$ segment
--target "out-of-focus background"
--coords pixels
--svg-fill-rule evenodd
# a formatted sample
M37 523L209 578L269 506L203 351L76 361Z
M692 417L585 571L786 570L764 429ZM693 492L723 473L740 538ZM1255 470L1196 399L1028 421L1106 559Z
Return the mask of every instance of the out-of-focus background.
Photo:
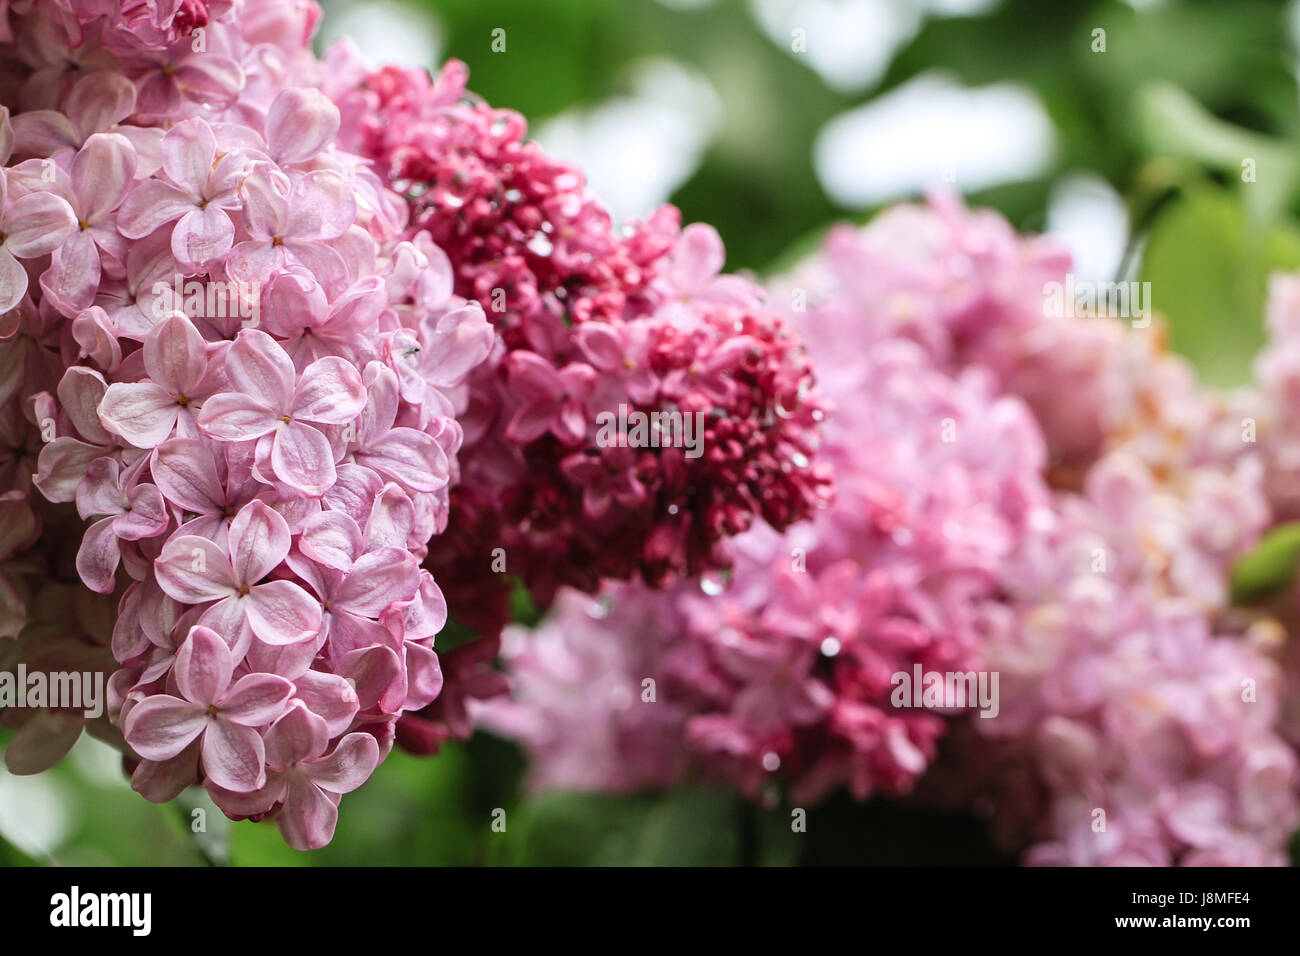
M1052 231L1071 245L1079 279L1150 279L1176 348L1217 386L1243 383L1262 337L1260 315L1268 272L1300 266L1300 2L1143 0L328 0L321 43L348 35L375 61L430 65L454 55L470 64L472 88L493 104L521 111L545 148L580 165L618 220L638 218L665 201L717 227L728 247L728 267L769 275L807 255L833 221L865 221L880 207L936 187L961 190L971 204L993 206L1023 231ZM201 792L166 807L151 806L130 791L114 751L84 737L61 767L40 777L18 778L0 769L0 863L315 865L601 863L984 863L1001 861L974 819L931 815L879 799L863 809L840 797L809 811L808 832L793 839L785 811L758 809L725 792L700 789L617 798L573 794L521 795L522 756L513 745L482 735L431 760L394 753L361 791L345 798L334 844L308 855L289 850L270 824L229 823Z

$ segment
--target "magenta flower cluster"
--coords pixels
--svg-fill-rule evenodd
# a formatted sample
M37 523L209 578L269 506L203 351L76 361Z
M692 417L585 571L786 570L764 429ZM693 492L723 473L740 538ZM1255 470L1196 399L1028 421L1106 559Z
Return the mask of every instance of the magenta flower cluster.
M23 516L6 529L6 558L37 540L36 513L67 522L59 507L85 522L73 559L47 525L38 542L44 567L116 603L97 624L38 640L40 602L4 587L4 631L34 655L48 657L63 642L100 651L96 669L111 669L109 717L133 769L133 786L151 800L166 800L199 781L231 817L274 817L288 843L304 850L330 841L341 795L360 786L391 747L397 716L429 705L443 682L432 640L446 621L446 600L423 562L430 537L446 528L469 371L488 356L495 336L479 305L454 295L451 269L426 232L408 229L406 204L339 142L340 110L318 87L324 68L307 49L317 8L288 0L108 4L70 0L9 3L0 135L5 169L0 180L0 345L5 429L16 454L5 466L5 505ZM26 724L6 759L28 771L51 763L72 745L80 722L63 713ZM24 506L33 485L44 499Z
M759 519L779 529L808 516L828 496L829 474L812 461L824 412L807 358L788 328L764 303L761 289L745 279L721 273L725 253L716 232L703 224L680 229L677 211L668 206L618 232L605 209L587 193L581 173L526 141L523 117L468 98L465 66L452 60L435 79L421 71L387 68L373 72L341 54L330 60L347 143L375 162L375 169L411 208L410 230L427 230L451 263L455 292L482 305L502 344L470 377L462 481L452 492L452 532L432 544L431 565L439 579L452 582L453 613L492 635L507 622L505 576L493 555L506 554L506 574L522 579L543 608L562 584L593 592L602 580L640 578L656 586L728 565L725 541ZM668 414L700 421L697 455L669 433L601 439L601 417L623 411L634 416Z

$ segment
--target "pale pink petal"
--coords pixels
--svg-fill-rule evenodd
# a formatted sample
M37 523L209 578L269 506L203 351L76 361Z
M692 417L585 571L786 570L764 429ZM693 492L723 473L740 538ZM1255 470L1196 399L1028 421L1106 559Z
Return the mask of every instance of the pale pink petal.
M231 105L236 99L245 82L244 74L238 62L229 57L212 53L188 57L181 68L176 71L176 79L189 99L195 100L207 106L220 109Z
M184 190L160 180L146 180L134 188L123 203L117 214L117 228L120 233L130 239L138 239L150 235L160 227L179 218L197 207L196 199Z
M58 309L65 315L77 315L90 306L101 279L101 266L100 253L89 230L76 230L54 254L51 266L41 277L41 286Z
M86 586L97 593L111 594L115 587L115 577L121 556L119 540L114 527L114 517L108 517L91 524L85 533L77 553L75 564L79 575Z
M71 207L60 197L48 192L35 192L15 200L5 212L6 238L4 244L13 255L22 258L33 258L49 254L65 242L78 226Z
M119 382L109 386L99 408L100 420L105 429L138 448L152 448L170 438L180 409L175 394L152 382L123 383Z
M434 492L445 486L450 479L450 469L446 453L435 439L426 433L403 427L393 429L367 447L364 453L355 455L357 462L417 492Z
M290 358L275 340L259 329L246 329L241 331L227 352L225 370L235 388L260 399L279 411L287 411L292 398L297 373Z
M204 208L193 208L181 218L172 234L171 248L178 262L195 267L201 267L224 255L232 248L235 235L234 225L226 211L215 204L211 204Z
M220 719L209 722L201 746L201 759L206 778L215 785L234 792L249 792L264 786L266 781L264 743L256 730Z
M362 534L355 521L344 512L331 510L318 513L309 518L303 528L298 545L304 555L320 564L345 572L350 568L362 549Z
M293 398L293 404L289 414L295 419L331 424L343 424L356 418L365 406L366 394L360 375L353 364L335 356L330 356L314 362L305 369Z
M197 626L192 629L176 655L173 672L179 690L189 701L206 709L222 698L230 682L235 662L225 641L216 633L207 627Z
M170 538L154 565L159 584L165 592L176 600L188 604L199 604L224 598L235 593L238 586L227 555L213 542L197 536L185 535Z
M404 646L405 651L408 688L403 710L419 711L434 701L442 691L444 680L437 655L432 649L408 641Z
M248 674L236 681L220 704L221 715L225 720L251 727L268 725L278 717L294 693L294 685L283 677L266 673Z
M304 702L295 700L267 732L265 738L268 766L281 770L287 769L300 762L322 755L328 744L330 736L326 723L321 717L308 709ZM333 676L312 672L308 672L320 676Z
M59 401L80 436L93 443L107 445L114 444L110 434L103 428L98 416L98 409L108 387L100 373L84 366L72 366L65 371L58 385L57 392Z
M363 555L353 566L334 597L333 603L338 607L366 617L376 617L394 603L412 600L419 586L419 564L409 551L389 548Z
M279 580L255 586L242 601L251 629L256 637L267 644L276 645L294 644L314 637L321 628L321 606L299 586L289 581Z
M328 440L321 432L307 424L294 423L277 430L271 452L271 464L277 479L309 496L319 496L335 482L334 452Z
M187 788L199 782L198 767L199 742L195 739L176 757L164 761L142 760L132 775L131 782L132 789L151 802L164 803L171 801Z
M38 471L32 482L50 501L65 502L75 500L78 486L91 462L104 455L104 448L61 435L42 448L38 460ZM0 250L0 262L4 253Z
M12 121L14 151L21 155L50 156L60 149L70 147L75 148L78 144L78 136L67 116L60 112L52 110L36 110L16 115Z
M331 171L317 171L308 174L298 181L289 202L289 212L284 235L300 241L337 239L356 219L355 191L343 177Z
M115 522L115 533L124 540L134 541L155 536L165 531L170 521L165 500L161 492L155 485L142 483L134 486L129 490L126 513L118 517Z
M29 280L27 272L7 248L0 244L0 313L8 312L20 303L28 288Z
M99 70L82 76L69 91L65 105L66 111L75 123L82 137L105 130L127 118L135 109L136 93L135 86L125 75L115 70Z
M123 202L132 183L137 164L135 150L131 143L120 135L97 133L89 138L73 159L71 174L72 187L80 206L78 212L87 223L96 222L114 210Z
M217 475L213 457L201 441L189 439L175 439L161 444L154 450L151 467L155 482L169 500L190 512L201 514L217 510L224 499L224 493Z
M306 851L323 847L331 841L336 827L338 813L336 804L301 774L291 774L285 804L275 818L276 824L286 843L295 850Z
M323 721L326 733L322 735L317 746L307 752L301 759L323 753L328 739L346 731L359 710L359 701L350 683L339 675L310 670L295 679L296 696L314 716ZM268 751L271 745L268 732Z
M210 127L203 119L194 118L181 121L171 128L164 137L162 144L162 158L163 170L172 181L196 195L200 194L216 159L216 139Z
M223 441L244 441L254 439L272 432L281 424L277 412L262 400L241 392L216 394L206 401L196 420L199 430L207 436Z
M365 531L365 544L367 551L386 547L406 548L415 525L415 507L409 496L396 483L387 483L375 499L366 522Z
M289 550L291 539L290 530L285 518L261 500L253 500L242 508L232 521L229 531L229 547L232 565L239 583L252 586L266 576L283 561Z
M149 760L167 760L181 753L190 742L203 733L209 719L205 708L165 694L158 694L149 697L134 706L125 720L125 735L127 742L136 753Z
M284 262L285 255L282 246L275 246L270 241L254 239L238 243L230 251L225 261L225 266L229 275L236 280L248 284L264 284Z
M318 91L310 88L290 88L281 91L272 103L266 117L266 137L273 158L280 164L299 163L312 157L332 141L339 130L340 120L339 110L330 99Z
M495 341L495 331L485 317L479 303L470 304L443 315L435 321L426 320L423 329L424 348L420 356L421 373L433 384L440 387L449 387L459 384L471 370L479 365L488 355Z
M364 784L373 773L379 761L379 749L375 738L367 733L358 732L349 734L340 741L330 755L312 761L303 768L313 783L322 789L339 794L352 792Z

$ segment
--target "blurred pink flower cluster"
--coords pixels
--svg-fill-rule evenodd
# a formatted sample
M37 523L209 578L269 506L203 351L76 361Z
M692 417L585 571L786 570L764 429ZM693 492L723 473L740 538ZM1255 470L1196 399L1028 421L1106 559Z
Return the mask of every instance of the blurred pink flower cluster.
M494 335L478 304L456 297L447 261L423 231L407 230L407 205L339 142L340 111L317 86L323 69L307 47L319 11L295 0L108 4L75 0L9 2L0 76L0 159L0 418L14 456L3 463L5 509L3 632L20 654L112 670L107 713L133 768L133 786L151 800L166 800L199 781L231 817L274 817L288 843L306 850L332 837L340 796L363 783L392 744L397 716L429 705L443 679L432 642L447 618L444 598L423 562L429 538L445 528L467 393L462 380L492 349ZM24 726L5 754L11 769L32 772L57 761L76 739L81 719L66 712L5 715ZM91 616L92 595L113 596Z
M996 833L1032 863L1280 864L1300 813L1293 734L1286 733L1275 625L1229 610L1229 569L1275 518L1264 490L1286 441L1257 454L1251 414L1285 421L1284 381L1285 343L1262 359L1272 391L1216 396L1198 385L1188 365L1164 352L1160 322L1131 328L1114 318L1054 315L1044 304L1049 284L1065 280L1070 258L1049 240L1019 237L1003 219L937 196L928 206L896 206L861 230L843 226L829 234L822 253L770 286L809 348L824 392L836 407L826 438L839 498L825 513L780 535L761 528L739 538L733 579L662 596L624 585L592 603L567 594L533 642L512 631L506 644L517 686L513 699L481 707L482 723L525 741L535 759L533 784L624 788L667 785L685 776L726 779L750 795L782 783L797 804L846 783L860 799L877 790L917 789L924 798L973 805L994 817ZM996 714L907 709L890 700L890 678L920 661L925 671L969 671L998 676ZM658 690L652 701L640 691L647 677ZM955 441L938 444L942 421Z
M466 91L467 70L452 60L435 79L420 71L390 67L373 72L341 53L332 59L331 90L343 112L344 141L375 161L375 168L411 208L409 231L426 229L451 263L457 293L481 303L501 342L487 363L471 373L462 462L466 479L452 490L452 532L433 543L430 567L449 587L453 613L492 635L507 622L505 571L523 580L543 608L562 584L593 592L603 580L640 578L654 586L728 565L725 541L759 519L780 529L808 515L828 496L829 474L812 460L823 410L809 363L787 326L764 305L761 289L741 277L721 274L725 252L715 231L702 224L679 229L678 211L668 206L618 232L606 210L588 194L581 173L526 141L522 116L475 100ZM603 415L652 421L645 435L601 433ZM684 436L661 416L673 416L699 428Z

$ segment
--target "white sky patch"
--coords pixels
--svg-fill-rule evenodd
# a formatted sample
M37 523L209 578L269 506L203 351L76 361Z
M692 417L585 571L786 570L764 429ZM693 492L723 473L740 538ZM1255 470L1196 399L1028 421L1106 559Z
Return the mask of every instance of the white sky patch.
M847 93L871 86L883 75L897 50L915 35L922 21L923 10L915 4L901 0L751 0L750 7L757 22L772 42L796 59L807 63L830 88ZM805 49L799 53L794 49L796 38L800 38Z
M1056 150L1054 127L1035 93L1023 85L1007 83L967 89L943 74L926 73L864 105L834 117L819 133L814 146L814 165L819 181L832 199L847 207L864 207L941 185L966 191L1035 178L1049 169Z
M531 134L548 152L578 165L585 171L590 189L603 200L617 221L646 216L695 172L720 123L721 107L717 94L704 76L671 60L654 58L633 65L627 94L610 98L592 107L570 109L537 126Z
M978 15L994 9L1001 0L750 0L750 9L759 26L774 44L815 71L829 87L844 94L860 91L876 83L885 72L897 51L914 37L927 17L953 17ZM795 51L796 36L803 40L804 51Z
M1073 262L1072 271L1077 278L1100 282L1117 280L1129 234L1128 212L1119 194L1104 180L1094 174L1073 174L1054 185L1048 203L1046 231L1070 248Z
M327 48L344 35L351 37L364 56L371 62L407 66L435 67L440 63L443 38L438 20L421 6L396 0L326 0L322 4L326 11L321 20L322 48Z

